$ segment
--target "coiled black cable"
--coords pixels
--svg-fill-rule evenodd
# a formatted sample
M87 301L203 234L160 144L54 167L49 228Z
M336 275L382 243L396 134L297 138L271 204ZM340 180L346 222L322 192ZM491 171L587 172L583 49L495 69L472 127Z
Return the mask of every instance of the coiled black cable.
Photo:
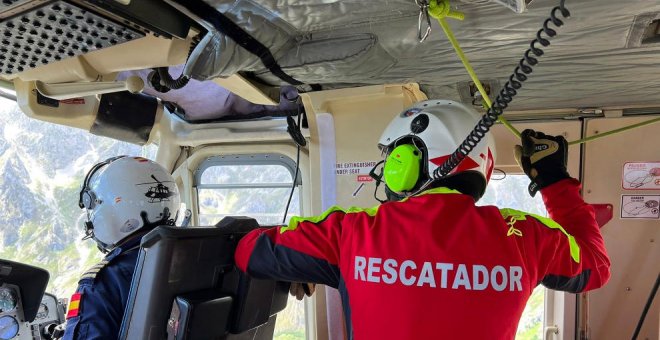
M523 57L520 61L499 93L493 104L462 143L441 166L434 170L433 175L433 179L439 179L449 174L476 146L485 136L522 87L523 83L533 71L533 67L539 63L537 58L542 56L544 52L538 44L547 48L550 44L550 39L558 34L553 28L549 27L550 23L557 27L561 27L564 23L558 16L559 13L564 19L570 17L570 13L565 6L565 0L561 0L559 5L553 8L551 11L550 17L545 20L541 29L537 32L536 37L530 44L530 48L525 52ZM543 32L547 37L543 37Z
M179 89L184 87L189 82L190 78L182 74L177 79L173 79L169 72L169 67L160 67L155 69L156 70L160 79L160 83L170 89Z
M165 93L173 89L179 89L187 85L190 79L189 77L182 74L177 79L173 79L169 72L169 67L159 67L152 70L147 78L148 81L154 89L162 93ZM199 34L193 38L190 46L187 59L190 57L196 47L201 41L200 34Z

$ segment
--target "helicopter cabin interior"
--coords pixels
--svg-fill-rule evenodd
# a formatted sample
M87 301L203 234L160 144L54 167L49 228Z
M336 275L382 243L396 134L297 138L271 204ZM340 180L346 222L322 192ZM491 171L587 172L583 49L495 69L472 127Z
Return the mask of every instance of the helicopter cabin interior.
M493 178L481 203L545 213L540 199L528 197L527 178L514 160L513 149L520 140L513 131L531 129L565 137L570 142L568 172L581 181L583 200L597 207L599 223L611 261L611 278L605 287L578 295L538 288L535 312L526 312L519 328L519 339L627 339L660 340L660 303L655 295L660 267L660 132L660 60L660 4L655 0L513 0L390 0L385 2L269 0L13 0L0 3L0 92L2 105L31 119L158 150L150 156L173 174L189 217L189 229L198 228L195 241L176 243L180 231L163 230L143 244L167 256L223 243L226 249L236 246L210 227L220 223L237 235L258 225L276 225L292 215L316 216L333 206L374 207L382 195L369 172L383 157L376 143L389 121L412 105L425 100L453 100L487 115L504 108L501 121L489 128L497 149ZM221 297L213 296L214 304L195 304L198 294L186 301L224 318L214 336L292 339L347 339L338 291L322 286L294 308L301 330L278 338L276 313L286 308L286 288L279 283L253 283L226 271L227 282L232 283L233 308ZM0 339L35 339L52 333L53 320L63 321L64 309L41 283L38 289L22 287L19 267L42 278L44 273L15 262L19 255L0 260L0 300L24 301L9 309L0 304ZM165 328L173 301L189 286L159 286L160 269L173 265L168 260L145 257L141 279L145 286L132 292L131 309L122 326L122 338L147 338L147 320L161 326L154 339L176 331ZM269 311L251 322L235 313L238 304L244 312L268 299ZM210 325L199 313L189 322L194 332ZM52 313L39 309L41 295ZM29 291L40 296L37 302L25 294ZM0 137L11 136L9 124ZM167 308L167 315L153 311Z

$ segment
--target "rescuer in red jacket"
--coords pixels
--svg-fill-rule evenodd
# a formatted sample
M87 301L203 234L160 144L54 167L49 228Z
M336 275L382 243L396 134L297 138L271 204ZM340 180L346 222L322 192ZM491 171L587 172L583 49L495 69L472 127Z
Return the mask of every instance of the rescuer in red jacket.
M532 290L539 284L554 289L577 293L601 287L608 281L610 264L593 210L580 196L580 183L570 177L566 170L567 144L565 139L527 130L522 133L522 146L517 146L515 152L524 171L531 179L529 190L532 195L540 190L551 219L518 211L490 206L476 206L474 202L482 196L493 169L495 152L491 138L487 134L451 174L439 180L432 179L434 170L445 161L475 126L479 116L475 111L456 102L433 100L419 103L397 116L384 131L379 144L386 156L382 173L389 201L371 209L344 209L333 207L320 216L311 218L294 217L287 226L253 231L242 239L235 254L237 267L254 277L323 284L340 289L349 334L357 339L513 339L521 315Z

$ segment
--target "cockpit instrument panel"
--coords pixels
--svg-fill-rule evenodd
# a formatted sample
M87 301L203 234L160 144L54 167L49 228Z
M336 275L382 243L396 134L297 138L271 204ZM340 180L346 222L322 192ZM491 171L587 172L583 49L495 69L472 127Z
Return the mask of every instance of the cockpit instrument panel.
M18 292L11 288L7 286L2 286L0 289L0 313L5 313L10 312L16 309L19 300L18 296Z
M21 328L24 327L22 320L23 316L22 311L19 288L17 286L9 284L0 285L0 340L20 339Z
M28 322L25 320L19 287L15 285L8 284L0 285L0 340L17 340L52 339L49 335L54 330L55 326L64 322L65 305L57 299L54 295L47 293L43 295L37 314L33 322Z
M7 340L14 339L18 335L20 326L18 321L13 316L9 315L5 315L0 317L0 340Z

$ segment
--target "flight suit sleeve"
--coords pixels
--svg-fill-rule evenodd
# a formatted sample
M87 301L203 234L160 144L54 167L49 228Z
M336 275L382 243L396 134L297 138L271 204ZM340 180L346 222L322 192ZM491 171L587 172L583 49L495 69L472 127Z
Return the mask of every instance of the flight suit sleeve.
M552 237L547 237L551 240L545 245L541 261L542 265L539 269L542 279L542 283L549 288L575 293L596 289L604 285L610 277L610 263L599 227L596 221L594 209L582 199L579 192L581 183L574 179L565 179L541 190L546 208L552 220L558 223L563 230L553 230Z
M118 335L117 331L121 323L121 318L123 311L116 307L121 307L121 304L118 306L116 301L94 287L90 285L82 285L78 287L76 294L79 294L79 311L77 315L67 316L67 322L63 339L67 340L82 339L116 339Z
M342 224L347 214L334 206L322 215L314 218L307 218L293 217L288 225L265 229L258 229L249 233L239 242L235 255L236 264L239 269L256 278L273 279L286 281L324 284L336 288L339 284L339 245L342 229Z
M67 322L63 339L67 340L82 339L117 339L123 316L125 306L128 296L134 263L136 252L131 257L125 256L106 267L96 273L90 272L80 280L75 296L78 300L74 307L71 302L67 314ZM76 306L76 310L71 309Z

